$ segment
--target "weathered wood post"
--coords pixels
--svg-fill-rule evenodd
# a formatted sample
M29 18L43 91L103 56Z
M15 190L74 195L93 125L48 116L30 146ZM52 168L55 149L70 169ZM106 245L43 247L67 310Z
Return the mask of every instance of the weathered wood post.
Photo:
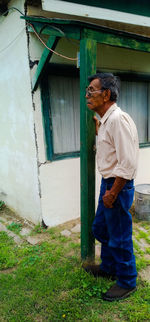
M81 257L83 260L88 259L92 260L95 256L95 244L91 229L92 224L95 214L95 153L94 149L95 141L95 127L93 119L93 112L88 109L86 105L85 92L86 87L88 84L88 76L94 74L96 71L96 50L97 44L95 40L91 39L84 38L84 30L80 42L80 138L81 142L80 153L80 157L81 193Z

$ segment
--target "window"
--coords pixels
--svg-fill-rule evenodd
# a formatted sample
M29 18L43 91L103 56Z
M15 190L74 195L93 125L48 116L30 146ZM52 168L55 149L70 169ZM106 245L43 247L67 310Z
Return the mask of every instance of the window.
M79 156L80 146L80 103L79 72L75 67L71 66L58 66L55 64L51 64L50 72L46 73L43 78L41 84L41 92L42 96L43 114L45 129L45 139L46 143L47 155L48 160L54 160L69 157L75 156Z
M62 69L59 65L59 69L55 68L51 68L51 73L46 73L41 84L43 107L43 113L45 128L45 136L48 160L54 160L74 156L79 156L80 146L80 100L79 77L76 67L73 71L73 67L65 67L68 69ZM142 80L136 78L132 80L130 75L124 74L125 76L120 75L121 81L121 89L118 104L121 108L123 110L130 114L135 122L137 127L141 146L145 145L150 145L150 81ZM55 75L53 74L55 69Z
M146 81L122 81L121 84L120 96L118 101L118 105L132 117L137 127L139 138L140 145L141 144L145 144L150 143L150 82Z

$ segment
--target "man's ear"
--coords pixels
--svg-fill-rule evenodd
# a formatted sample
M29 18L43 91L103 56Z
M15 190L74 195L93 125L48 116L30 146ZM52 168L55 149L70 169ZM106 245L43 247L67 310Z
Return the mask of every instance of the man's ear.
M107 102L110 100L111 93L110 89L106 89L103 93L104 93L104 101Z

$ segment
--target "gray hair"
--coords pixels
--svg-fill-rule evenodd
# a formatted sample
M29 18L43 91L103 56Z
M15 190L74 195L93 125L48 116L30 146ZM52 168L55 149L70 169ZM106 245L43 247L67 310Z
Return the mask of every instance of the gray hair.
M120 80L118 76L115 76L111 73L103 73L99 72L101 73L97 73L94 75L89 76L88 79L90 82L95 79L99 79L99 80L101 84L101 89L104 90L109 89L111 92L110 101L114 101L116 102L119 96L120 84Z

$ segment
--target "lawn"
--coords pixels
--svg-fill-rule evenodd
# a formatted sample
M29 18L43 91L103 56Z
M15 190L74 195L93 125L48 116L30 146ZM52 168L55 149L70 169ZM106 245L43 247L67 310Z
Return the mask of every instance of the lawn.
M150 285L138 278L138 290L126 300L111 303L103 301L101 297L101 293L107 290L114 282L101 278L95 278L89 275L82 269L82 265L80 257L80 251L79 234L75 234L70 237L65 237L61 236L59 227L46 230L38 226L32 231L32 235L42 236L40 244L33 246L24 241L21 245L16 245L11 237L8 237L7 232L0 232L0 321L12 321L16 322L31 321L53 321L87 321L91 322L120 321L150 321ZM136 254L138 271L150 264L149 260L144 259L143 253L137 247ZM16 231L19 235L19 229L16 225Z

